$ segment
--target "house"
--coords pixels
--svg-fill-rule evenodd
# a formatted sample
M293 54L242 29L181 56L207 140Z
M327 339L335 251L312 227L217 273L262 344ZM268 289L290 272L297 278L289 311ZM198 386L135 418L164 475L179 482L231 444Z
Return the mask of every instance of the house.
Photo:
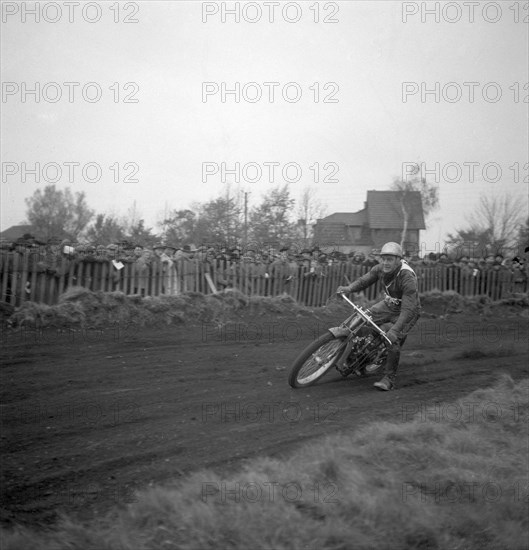
M321 246L332 247L344 253L354 251L368 253L375 249L380 249L385 242L392 241L400 243L403 229L404 219L401 204L399 199L400 193L396 191L381 191L369 190L363 209L352 213L334 213L324 218L318 219L314 227L314 242ZM409 209L408 227L404 241L408 244L409 249L419 249L419 231L425 229L425 225L420 192L414 191L408 193L406 201Z
M28 224L22 224L20 225L15 225L8 228L1 232L0 233L0 241L5 242L14 242L18 239L22 238L26 235L31 235L35 238L42 241L47 241L44 235L40 233L35 231L32 225Z

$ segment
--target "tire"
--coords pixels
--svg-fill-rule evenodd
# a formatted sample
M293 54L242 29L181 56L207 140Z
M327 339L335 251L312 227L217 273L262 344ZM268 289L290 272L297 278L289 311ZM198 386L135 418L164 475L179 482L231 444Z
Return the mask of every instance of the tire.
M306 387L313 384L323 376L328 370L334 366L342 354L345 343L345 337L340 338L336 338L328 331L309 345L296 359L291 368L288 381L290 386L294 388Z

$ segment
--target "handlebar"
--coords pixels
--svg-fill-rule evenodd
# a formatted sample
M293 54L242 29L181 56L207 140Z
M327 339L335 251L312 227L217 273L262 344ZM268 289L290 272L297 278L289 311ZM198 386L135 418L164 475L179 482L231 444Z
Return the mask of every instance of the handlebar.
M390 346L393 344L386 335L384 331L377 326L372 320L367 312L360 307L355 305L344 293L340 292L339 295L353 307L358 314L376 330Z

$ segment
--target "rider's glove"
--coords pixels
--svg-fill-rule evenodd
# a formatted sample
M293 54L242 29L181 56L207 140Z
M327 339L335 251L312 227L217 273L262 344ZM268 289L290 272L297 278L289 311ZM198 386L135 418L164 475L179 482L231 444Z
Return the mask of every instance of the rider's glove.
M390 329L386 334L387 338L390 340L392 344L395 344L398 340L398 334L394 331Z
M350 290L349 286L339 286L336 292L337 294L344 293L349 293L350 291Z

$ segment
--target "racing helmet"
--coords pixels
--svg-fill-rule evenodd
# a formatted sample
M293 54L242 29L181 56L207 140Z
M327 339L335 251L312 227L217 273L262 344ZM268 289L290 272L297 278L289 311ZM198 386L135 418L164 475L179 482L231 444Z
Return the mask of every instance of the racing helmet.
M398 243L393 242L392 242L385 243L380 252L380 255L389 255L396 256L401 258L403 257L403 253L402 248Z

